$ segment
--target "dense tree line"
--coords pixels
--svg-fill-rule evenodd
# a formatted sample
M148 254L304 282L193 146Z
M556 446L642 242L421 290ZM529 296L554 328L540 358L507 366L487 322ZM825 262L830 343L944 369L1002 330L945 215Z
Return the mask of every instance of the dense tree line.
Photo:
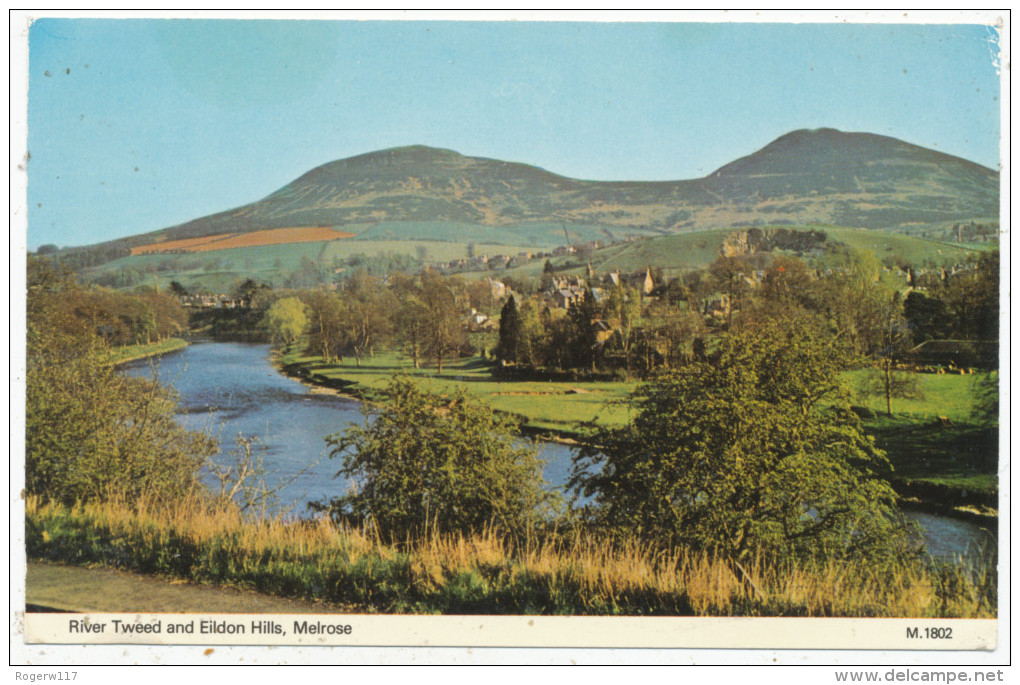
M147 292L130 295L80 287L67 269L42 258L28 260L26 414L26 492L69 504L115 496L156 500L180 497L200 489L198 475L214 445L208 437L182 429L174 418L176 406L174 394L153 381L125 376L110 364L110 344L143 341L175 331L183 324L178 311L162 294Z
M30 256L28 273L29 309L46 309L51 317L51 324L69 333L84 329L99 337L106 343L112 346L155 342L184 332L188 325L187 315L178 298L169 292L161 292L149 287L140 287L129 293L102 287L83 287L78 285L72 273L65 263Z
M275 293L278 298L268 309L266 322L274 340L286 345L292 345L301 334L305 335L307 352L321 356L327 363L343 363L346 357L352 357L359 367L365 355L372 355L378 349L398 347L406 352L417 369L424 361L433 361L441 373L445 362L469 350L464 319L473 302L484 299L478 288L457 278L448 278L427 270L416 275L392 274L386 283L362 270L341 281L335 290L319 289Z
M807 312L818 316L861 357L883 363L902 357L909 348L926 340L954 339L988 341L998 340L998 252L985 253L970 267L948 275L928 290L909 289L903 273L889 270L870 253L836 248L814 267L793 256L720 257L708 269L692 271L659 286L650 298L623 284L588 290L566 313L547 306L540 298L519 297L507 302L502 311L498 355L504 362L537 368L622 370L646 373L695 360L706 344L721 333L757 328L763 321L788 312Z

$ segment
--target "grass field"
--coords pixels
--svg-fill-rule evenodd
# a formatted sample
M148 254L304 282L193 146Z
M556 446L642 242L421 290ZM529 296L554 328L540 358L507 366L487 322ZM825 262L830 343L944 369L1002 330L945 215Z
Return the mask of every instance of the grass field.
M246 247L195 254L156 254L136 255L109 262L93 270L93 274L107 273L123 269L131 269L145 273L143 283L151 285L156 278L162 288L176 280L189 289L206 289L218 292L228 292L232 285L247 278L269 283L275 287L281 286L288 274L298 269L304 257L330 268L336 260L344 261L357 254L370 258L389 254L417 257L420 248L424 248L428 260L445 261L467 257L468 242L389 240L365 240L351 238L338 240ZM490 243L475 243L476 254L515 254L532 248L526 245L513 245Z
M468 244L474 242L476 254L515 254L528 250L548 250L567 241L566 232L573 244L595 240L613 242L633 235L644 239L610 245L595 251L589 259L597 272L604 273L613 270L634 271L650 267L663 269L669 277L707 266L718 257L723 240L737 228L726 228L665 235L653 230L577 224L533 223L493 226L436 222L409 222L350 225L341 227L355 237L336 240L235 247L193 254L137 254L106 263L90 272L94 275L132 269L148 285L157 279L162 287L174 279L189 288L228 292L232 285L249 277L279 287L306 257L326 269L357 255L369 258L391 255L417 258L423 249L427 260L444 262L467 256ZM875 253L880 258L891 257L917 265L928 263L947 264L961 262L994 244L955 244L884 231L820 226L794 226L782 228L825 231L832 240ZM522 266L496 272L501 276L539 278L545 260L534 260ZM249 242L252 236L241 235L218 242L201 245L198 249ZM575 256L550 258L554 265L588 260ZM465 273L467 278L493 275L490 270ZM583 263L564 273L581 272Z
M350 384L350 389L366 399L373 401L396 373L407 374L431 392L449 395L460 389L483 400L496 410L515 414L526 419L529 428L570 432L576 429L576 422L598 419L610 425L626 422L627 409L614 403L625 398L635 385L627 382L541 382L501 381L493 379L491 373L493 362L476 357L446 361L441 376L433 366L414 370L411 360L398 352L386 351L363 359L361 367L355 366L353 358L347 359L342 366L323 364L320 357L306 355L295 346L295 350L281 356L280 362L285 365L295 364L305 369L311 382L342 380Z
M965 261L968 257L978 254L982 251L968 245L945 242L882 231L865 229L818 227L806 227L825 231L830 238L844 243L859 250L871 250L880 260L890 255L916 265L931 262L935 264L951 264Z
M639 236L658 235L655 230L594 224L584 224L549 222L531 222L496 226L466 223L430 222L385 222L371 225L343 226L344 230L354 231L359 239L384 240L429 240L433 241L502 243L527 246L531 249L548 248L566 244L568 235L571 243L589 242L595 240L605 241L621 240L630 235Z
M389 351L364 360L359 369L350 358L343 366L327 365L297 349L281 356L280 363L304 368L309 381L332 384L342 380L346 390L373 401L396 372L409 375L432 392L449 395L460 389L485 401L491 408L523 417L528 428L568 436L576 434L578 423L596 419L606 426L621 425L629 419L629 409L623 403L638 382L605 382L502 381L491 378L493 362L477 357L446 361L441 375L431 366L415 370L410 360L398 352ZM885 397L878 395L859 395L855 401L876 415L865 421L865 429L887 453L895 469L893 477L904 483L925 483L960 492L979 493L990 498L998 489L997 428L977 423L973 417L976 375L916 374L923 397L909 400L893 399L894 418L885 417ZM846 378L851 387L858 386L865 371L851 372ZM949 425L941 425L940 416L949 419Z
M914 374L921 397L914 399L892 399L892 409L896 416L922 421L932 421L940 417L946 417L956 423L971 423L975 405L975 385L981 377L977 374L942 374L920 373ZM885 395L877 394L866 395L859 392L865 376L875 372L868 370L862 370L848 373L848 380L852 387L858 389L857 403L872 410L877 414L886 412Z
M921 397L914 399L892 399L893 417L885 416L885 397L880 395L858 396L857 402L875 413L875 417L864 421L867 431L887 454L895 469L894 478L907 486L921 484L949 489L943 494L950 496L968 493L982 497L986 503L992 501L998 490L998 429L975 418L976 384L981 376L950 374L915 374ZM851 384L859 386L866 370L848 374Z

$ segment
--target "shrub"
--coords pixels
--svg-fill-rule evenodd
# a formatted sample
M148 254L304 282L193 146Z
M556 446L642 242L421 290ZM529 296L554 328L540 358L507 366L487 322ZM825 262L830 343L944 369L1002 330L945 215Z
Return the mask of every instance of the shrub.
M765 322L758 329L721 336L716 352L708 359L662 375L638 388L632 400L637 416L624 428L597 430L576 457L570 485L578 496L593 498L591 520L624 536L633 535L655 544L684 546L742 560L758 554L779 558L871 556L888 558L897 539L895 493L879 475L891 470L887 461L863 432L859 418L853 412L839 378L849 359L837 340L803 318Z
M353 479L353 491L315 508L329 511L333 518L359 524L370 523L387 539L398 540L421 537L430 529L436 532L480 532L488 526L510 534L522 534L554 504L554 495L545 489L536 449L515 439L513 420L493 413L491 409L461 393L450 399L423 391L407 379L397 378L383 392L383 405L366 426L350 425L345 432L328 437L332 458L343 459L338 476Z

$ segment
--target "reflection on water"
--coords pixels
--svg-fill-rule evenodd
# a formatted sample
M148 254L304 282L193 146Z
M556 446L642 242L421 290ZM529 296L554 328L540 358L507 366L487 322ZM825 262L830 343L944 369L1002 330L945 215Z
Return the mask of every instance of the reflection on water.
M960 560L973 562L983 558L987 558L994 553L997 547L997 539L992 530L969 521L917 511L905 511L905 517L919 524L929 554L934 558Z
M264 463L270 484L288 481L279 493L281 503L294 505L294 513L303 513L307 502L336 497L347 490L347 482L333 478L340 464L327 458L325 436L341 431L350 423L365 423L359 401L311 392L306 386L279 373L269 361L268 344L198 342L151 363L141 360L122 367L132 375L148 376L153 368L162 383L173 386L180 395L180 420L188 429L205 430L218 439L222 452L214 459L229 464L236 436L256 437L262 442ZM909 510L905 515L921 525L929 552L937 558L977 557L982 546L995 539L989 531L971 522ZM540 456L546 463L543 475L554 487L562 487L569 478L572 453L570 446L556 443L539 443Z
M346 482L333 478L339 464L327 458L326 436L343 430L348 423L364 421L360 403L348 399L312 393L300 383L278 373L269 361L269 346L264 344L199 342L157 360L153 366L161 382L176 389L181 407L180 421L190 429L206 431L218 440L222 451L214 458L220 463L230 463L237 435L259 438L269 484L286 481L301 472L279 492L280 503L295 504L295 513L304 512L306 502L337 496L346 490ZM142 360L123 367L129 374L149 376L150 364Z

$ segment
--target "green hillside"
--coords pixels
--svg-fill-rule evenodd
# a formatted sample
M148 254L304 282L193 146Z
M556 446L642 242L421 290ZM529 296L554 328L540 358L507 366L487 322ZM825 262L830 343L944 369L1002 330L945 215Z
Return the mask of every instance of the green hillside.
M884 136L821 129L795 131L701 179L651 182L575 180L526 164L460 155L450 150L414 146L378 151L323 164L259 201L143 235L138 235L76 250L88 253L91 264L125 255L131 247L153 242L286 227L329 226L354 232L364 239L439 240L534 246L560 244L563 225L575 227L571 241L634 234L683 232L736 227L820 224L863 228L923 231L925 226L943 227L999 214L999 173L971 162Z
M596 272L603 273L614 270L635 271L648 267L662 269L672 275L695 269L705 268L720 256L720 249L725 239L735 232L744 229L730 228L657 236L609 246L595 251L588 258L575 255L555 257L549 260L558 271L568 264L573 263L573 268L563 269L563 273L582 273L589 261ZM970 257L994 245L994 243L957 244L876 230L811 225L807 226L783 226L778 228L796 231L819 231L826 234L828 242L840 243L855 249L873 252L879 259L918 266L926 264L947 265L964 262ZM543 260L501 272L513 276L539 278L544 265Z

